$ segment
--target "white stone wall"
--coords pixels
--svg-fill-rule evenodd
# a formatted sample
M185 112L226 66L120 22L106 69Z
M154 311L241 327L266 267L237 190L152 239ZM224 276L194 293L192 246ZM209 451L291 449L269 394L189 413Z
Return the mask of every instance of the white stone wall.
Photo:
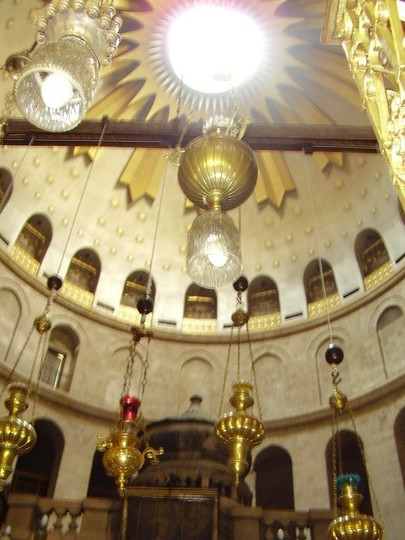
M405 357L404 316L393 322L385 332L382 348L377 333L377 321L384 309L390 305L405 306L405 284L401 273L395 275L391 282L331 317L331 328L334 339L344 349L345 359L340 369L343 380L340 387L350 398L358 430L365 447L373 483L387 527L387 540L403 540L405 508L404 486L393 431L395 419L405 406ZM266 440L254 451L254 456L268 445L275 444L284 448L292 458L296 509L327 508L329 504L325 451L331 432L328 398L332 391L329 368L324 359L324 352L329 339L329 331L325 320L321 318L302 324L285 326L277 332L252 336L252 351L256 363L261 403L267 430ZM81 342L74 374L69 394L42 386L36 416L54 421L63 433L65 444L55 494L58 499L82 499L86 494L92 459L97 443L97 434L108 435L121 392L130 328L97 314L86 312L57 297L51 312L53 324L68 324L77 334ZM177 416L186 409L189 396L196 393L204 396L202 406L213 419L218 416L228 345L226 336L205 339L188 337L172 332L155 331L150 344L148 381L144 398L144 414L151 420ZM3 331L0 335L0 372L4 380L12 367L35 317L43 311L47 297L46 288L12 269L3 255L0 270L0 297L5 300L0 307ZM237 347L232 348L224 403L226 409L236 373ZM17 368L18 375L27 376L32 363L34 343L30 343ZM249 345L243 343L241 349L241 368L243 377L250 377ZM147 342L142 340L138 350L144 357L147 353ZM254 473L249 473L248 482L254 488ZM134 380L139 380L140 372L136 364Z

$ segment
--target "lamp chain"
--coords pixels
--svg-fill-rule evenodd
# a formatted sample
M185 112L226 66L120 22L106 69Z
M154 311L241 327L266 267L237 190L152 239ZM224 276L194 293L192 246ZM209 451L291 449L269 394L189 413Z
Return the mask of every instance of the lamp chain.
M224 377L222 389L221 396L219 411L218 417L222 416L223 405L225 393L226 384L228 375L230 359L231 348L233 336L234 325L232 325L228 347L227 357L226 361Z
M254 387L257 401L257 405L259 413L259 419L262 424L263 424L263 418L262 409L258 387L256 373L255 364L253 358L253 353L250 336L249 327L249 320L246 324L247 336L248 338L249 354L251 361L253 380Z
M130 393L130 388L133 372L133 368L136 355L137 333L137 329L132 329L131 334L129 355L127 360L126 373L125 371L123 386L121 395L121 399L126 395Z

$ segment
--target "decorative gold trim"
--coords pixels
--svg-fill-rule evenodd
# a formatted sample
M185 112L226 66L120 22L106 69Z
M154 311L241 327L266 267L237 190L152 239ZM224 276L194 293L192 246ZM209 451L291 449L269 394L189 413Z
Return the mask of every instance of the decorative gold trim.
M216 334L217 330L217 319L203 319L183 318L182 327L182 331L191 334Z
M388 261L376 270L364 278L364 287L366 291L368 291L375 288L387 279L394 271L393 265L391 261Z
M68 298L72 301L81 306L89 309L93 306L94 294L71 283L65 280L61 289L60 294Z
M282 323L281 316L281 312L275 312L270 314L262 315L250 316L249 321L249 330L254 332L259 331L280 327Z
M132 325L141 323L140 322L141 315L136 308L128 306L121 304L119 307L117 314L117 319L130 323ZM150 328L152 324L152 317L153 313L152 312L147 315L144 323L146 327Z
M335 292L335 294L329 296L325 299L323 298L319 300L308 304L307 308L308 310L308 318L316 317L324 314L329 311L336 309L341 305L339 294Z
M12 248L10 255L13 260L22 268L31 275L36 276L38 275L39 268L41 263L38 261L24 250L24 249L19 246L15 244Z

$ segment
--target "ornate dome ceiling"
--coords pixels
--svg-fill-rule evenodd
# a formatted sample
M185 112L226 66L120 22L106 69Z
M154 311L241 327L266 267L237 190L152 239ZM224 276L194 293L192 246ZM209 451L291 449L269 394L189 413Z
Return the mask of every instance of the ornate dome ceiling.
M103 84L85 120L94 120L98 139L110 121L126 121L141 134L142 144L119 142L116 148L86 147L76 131L64 134L66 145L36 131L34 138L26 126L25 146L4 145L0 152L2 173L15 179L12 194L0 215L0 231L4 250L10 252L26 220L35 214L45 216L52 226L52 240L41 264L38 279L55 272L65 276L72 256L80 249L92 249L98 254L102 267L92 308L110 317L117 314L125 280L134 270L151 269L156 289L153 325L181 330L185 293L191 282L184 270L187 233L197 212L188 204L177 182L176 145L180 145L213 114L229 114L236 98L240 114L250 122L245 138L254 147L260 174L254 194L238 209L230 214L241 228L243 271L250 281L261 275L270 277L278 287L283 325L307 319L307 301L302 280L309 262L321 258L332 266L342 306L354 300L365 290L355 250L356 239L362 231L373 230L380 233L395 271L399 271L405 249L403 222L400 206L383 158L373 153L326 151L305 152L273 150L266 136L271 131L273 144L278 134L299 135L303 141L329 133L345 133L346 139L355 139L360 127L368 134L369 123L340 47L321 44L325 7L324 0L258 0L242 6L265 32L265 53L259 72L232 94L199 94L181 83L170 67L165 49L168 29L175 16L195 1L126 2L118 0L115 5L123 19L122 41L111 65L102 71ZM35 37L30 22L32 10L43 5L25 0L4 0L0 7L3 29L0 35L2 64L11 54L31 47ZM218 290L218 330L228 324L236 301L232 286ZM173 134L169 149L146 139L158 130ZM4 70L0 97L5 103L14 83ZM17 110L11 111L15 120L21 116ZM259 142L251 136L260 133Z

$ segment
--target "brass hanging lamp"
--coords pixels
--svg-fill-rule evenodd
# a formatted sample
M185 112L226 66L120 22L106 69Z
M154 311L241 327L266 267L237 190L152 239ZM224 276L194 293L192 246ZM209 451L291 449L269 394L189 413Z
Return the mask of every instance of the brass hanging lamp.
M36 443L37 436L34 428L35 406L35 397L38 392L39 379L34 394L34 404L31 423L20 417L28 407L28 397L31 392L32 379L40 357L41 361L38 372L38 380L40 375L43 360L45 356L46 333L50 330L52 325L49 314L56 292L60 289L62 282L58 276L51 276L48 280L48 287L50 294L44 312L36 318L22 349L17 358L6 383L9 393L9 398L4 401L9 414L0 418L0 491L4 488L5 482L13 471L13 465L16 457L30 452ZM15 380L11 382L18 364L35 329L39 337L28 383Z
M332 376L334 391L330 398L329 403L333 413L332 432L333 497L334 519L329 526L327 540L381 540L383 536L383 526L371 516L363 514L359 511L358 507L364 497L358 490L360 482L360 475L352 472L344 472L343 468L340 444L340 421L344 413L348 412L364 464L369 483L371 482L364 451L355 426L353 414L350 409L348 397L339 389L340 377L337 365L342 362L344 355L342 349L333 343L328 346L325 355L326 360L332 367ZM380 521L382 524L382 515L374 490L370 484L371 489L380 517Z
M247 470L249 454L253 446L262 442L265 434L254 366L248 326L249 316L243 308L241 293L247 289L247 280L242 276L234 283L234 287L237 292L237 308L232 316L233 326L237 328L238 335L237 380L232 386L233 393L229 401L235 410L227 413L222 414L222 409L230 356L230 351L232 340L232 331L230 340L220 407L219 418L214 428L216 437L227 446L229 453L228 465L234 477L236 487ZM241 328L246 324L253 379L253 384L241 378L240 349ZM246 412L254 403L252 392L254 388L256 392L260 418L260 420Z
M131 328L130 353L128 359L123 388L119 404L120 406L118 419L107 437L100 437L97 447L99 451L103 452L103 464L108 476L114 477L120 496L124 498L129 480L138 474L144 463L146 458L150 459L152 464L158 463L159 456L163 454L163 448L155 449L150 446L147 437L146 425L143 416L137 413L142 401L130 393L131 381L136 354L136 347L142 337L147 336L144 326ZM144 372L141 395L143 395L146 382L147 360L144 366ZM144 449L140 450L143 444Z
M227 211L241 205L252 193L256 183L258 172L256 161L252 149L241 140L246 126L241 127L241 122L235 114L233 118L215 117L204 125L204 134L188 144L181 155L178 173L179 184L187 198L202 210L196 218L189 232L187 246L187 272L194 282L204 287L211 288L224 287L237 279L242 270L240 243L239 233Z

